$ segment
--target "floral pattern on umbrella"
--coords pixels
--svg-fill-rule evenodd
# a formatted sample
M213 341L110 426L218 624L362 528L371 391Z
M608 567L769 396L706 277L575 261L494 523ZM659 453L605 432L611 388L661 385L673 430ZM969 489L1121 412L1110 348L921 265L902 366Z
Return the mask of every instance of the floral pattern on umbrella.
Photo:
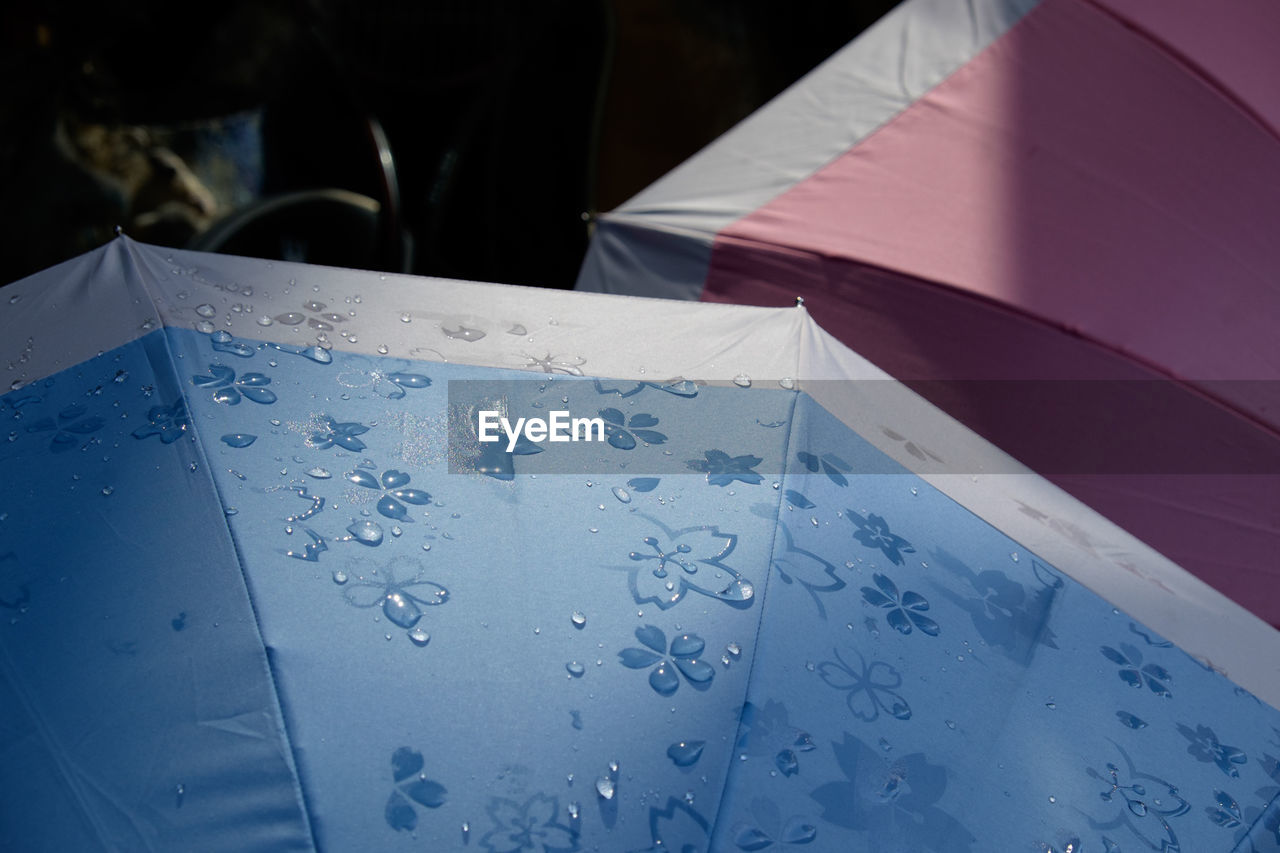
M638 413L627 417L620 410L613 408L599 409L599 416L604 420L604 428L608 443L613 447L623 450L633 450L640 442L649 445L662 445L668 440L666 435L651 428L659 425L659 419L648 413Z
M497 797L491 799L485 810L494 826L480 840L480 846L491 853L572 853L579 850L579 831L561 820L562 811L557 797L537 792L523 802Z
M88 415L88 407L81 403L73 403L59 411L54 418L44 418L26 428L28 433L47 432L52 431L49 448L53 453L62 453L75 448L83 437L98 431L104 426L103 418Z
M764 461L761 457L745 454L732 457L718 449L704 451L704 460L688 460L685 465L691 470L706 474L707 484L724 487L736 481L749 485L759 485L764 479L753 467Z
M822 680L829 686L846 694L845 699L846 705L855 717L866 722L873 722L884 712L900 720L909 720L912 714L910 706L898 691L903 681L901 673L894 666L882 661L874 661L868 664L859 651L852 651L858 658L858 664L856 668L843 658L838 649L833 649L835 661L824 661L818 664L817 670Z
M393 780L396 787L388 799L384 811L386 823L397 831L414 832L418 823L417 806L436 810L446 802L447 789L434 780L428 779L424 771L425 763L422 753L404 745L394 752L391 759Z
M1120 679L1134 688L1140 688L1145 684L1151 692L1163 698L1169 698L1173 695L1167 685L1172 679L1172 675L1163 667L1154 663L1143 664L1143 657L1136 647L1126 643L1122 643L1119 650L1109 646L1101 646L1101 653L1109 660L1121 667L1118 673Z
M1206 725L1197 725L1194 730L1189 726L1179 723L1176 727L1179 733L1189 741L1187 752L1201 762L1214 764L1225 774L1233 778L1239 778L1239 767L1247 763L1247 755L1236 747L1221 743L1213 729Z
M912 633L913 628L930 636L937 636L940 631L939 624L922 613L929 609L929 604L923 595L909 590L900 593L893 581L885 575L878 573L872 576L877 588L865 586L861 588L863 598L870 604L887 610L886 622L897 631L905 635Z
M621 569L628 572L632 596L637 604L652 603L665 610L676 606L691 592L741 608L751 607L755 594L754 584L725 562L733 553L738 541L736 534L722 532L715 525L704 525L674 530L652 516L639 515L656 529L657 535L644 536L641 547L628 553L633 565Z
M324 449L338 447L355 452L363 451L366 447L365 442L357 437L368 432L370 428L357 422L339 422L329 415L321 415L318 427L311 432L306 442L309 447L316 449Z
M650 669L649 683L653 690L663 696L670 696L677 692L680 682L678 671L695 690L705 690L709 688L715 675L715 668L699 657L705 648L705 642L696 634L683 634L674 638L668 647L666 634L654 625L646 625L636 629L635 635L644 648L629 647L619 652L619 660L623 666L633 669Z
M871 512L865 517L850 509L845 509L846 516L857 528L853 538L868 548L879 550L896 565L904 565L903 553L915 553L915 549L909 541L891 532L889 525L883 518Z
M381 494L376 507L378 512L389 519L405 522L412 522L405 503L420 506L429 504L432 495L424 491L408 487L410 475L395 469L388 469L379 476L358 469L345 474L346 479L360 487L378 492Z
M213 401L230 405L238 405L242 398L261 404L272 404L278 399L274 392L264 386L271 384L271 379L260 372L248 372L237 376L236 371L229 367L219 364L209 364L209 375L194 375L190 381L196 387L213 390Z
M959 821L937 806L947 788L947 772L944 767L930 762L920 751L894 758L872 748L846 731L841 741L831 743L834 757L844 777L820 786L810 794L823 810L821 817L832 824L864 833L865 850L874 851L911 850L921 852L969 853L974 837Z

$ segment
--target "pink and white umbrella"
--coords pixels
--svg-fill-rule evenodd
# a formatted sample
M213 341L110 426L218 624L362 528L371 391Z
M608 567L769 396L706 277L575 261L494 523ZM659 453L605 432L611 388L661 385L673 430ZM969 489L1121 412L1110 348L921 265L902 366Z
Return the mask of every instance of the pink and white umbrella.
M1280 6L1268 0L1240 0L1227 7L1200 0L993 0L971 3L910 0L758 113L614 212L602 216L578 284L581 289L763 305L790 304L801 295L814 317L839 338L1104 514L1271 622L1280 624L1280 573L1273 558L1280 540L1280 240L1280 50ZM953 380L1030 380L1015 387Z

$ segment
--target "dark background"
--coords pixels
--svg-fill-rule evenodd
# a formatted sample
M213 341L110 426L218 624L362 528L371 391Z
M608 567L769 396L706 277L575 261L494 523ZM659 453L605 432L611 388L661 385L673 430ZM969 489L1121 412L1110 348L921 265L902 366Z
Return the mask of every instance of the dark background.
M378 200L381 214L303 205L270 226L263 246L224 249L271 255L289 229L312 234L290 250L296 259L463 278L557 287L572 287L588 239L590 215L622 203L803 75L895 5L891 0L630 0L507 2L488 0L416 5L360 0L276 0L206 4L66 2L3 11L3 80L0 122L0 282L10 281L102 244L119 224L134 238L172 246L196 245L210 224L244 205L191 188L180 136L168 131L232 114L252 114L261 130L261 169L248 191L256 198L316 188L344 188ZM377 126L392 157L388 169L379 158Z

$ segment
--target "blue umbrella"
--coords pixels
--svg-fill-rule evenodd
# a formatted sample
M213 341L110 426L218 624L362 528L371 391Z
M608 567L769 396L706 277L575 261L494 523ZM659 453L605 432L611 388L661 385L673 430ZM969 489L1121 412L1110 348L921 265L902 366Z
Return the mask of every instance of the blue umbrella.
M823 334L802 311L702 305L425 280L157 249L123 239L0 291L0 363L8 366L0 446L0 835L12 849L649 850L1280 850L1280 652L1275 632L1030 474L979 474L974 458L1013 466ZM509 427L497 441L482 441L480 412Z

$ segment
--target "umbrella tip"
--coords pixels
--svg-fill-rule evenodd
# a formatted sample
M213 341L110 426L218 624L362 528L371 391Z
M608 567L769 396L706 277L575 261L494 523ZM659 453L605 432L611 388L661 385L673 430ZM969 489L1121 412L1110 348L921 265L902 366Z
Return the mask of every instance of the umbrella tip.
M123 227L119 224L115 225L113 230L116 237L119 237L123 235Z
M804 297L800 296L795 296L795 307L804 307L805 303Z

